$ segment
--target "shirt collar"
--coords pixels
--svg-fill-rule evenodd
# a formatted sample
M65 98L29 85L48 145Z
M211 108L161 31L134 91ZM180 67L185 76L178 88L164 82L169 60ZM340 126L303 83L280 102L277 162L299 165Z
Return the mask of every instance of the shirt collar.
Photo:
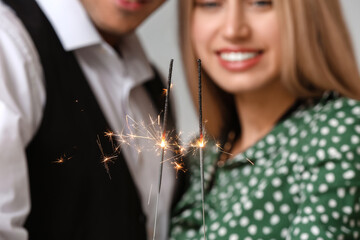
M89 18L84 8L79 0L36 0L42 10L46 16L53 27L63 46L66 51L71 51L80 48L100 43L102 42L102 38Z

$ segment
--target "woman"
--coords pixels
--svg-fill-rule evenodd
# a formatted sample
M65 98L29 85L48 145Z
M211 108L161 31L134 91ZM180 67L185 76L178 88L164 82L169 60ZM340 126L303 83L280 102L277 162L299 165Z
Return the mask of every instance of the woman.
M206 234L208 239L360 239L360 102L352 99L360 99L360 79L349 37L337 0L272 0L180 0L181 44L188 82L195 101L197 92L196 71L196 59L200 58L203 64L204 98L204 115L207 120L207 134L220 140L225 150L231 154L224 154L215 147L215 143L208 142L205 157L205 204ZM197 163L199 158L194 157L191 161L190 187L176 207L172 221L171 239L203 239L200 187L200 176Z

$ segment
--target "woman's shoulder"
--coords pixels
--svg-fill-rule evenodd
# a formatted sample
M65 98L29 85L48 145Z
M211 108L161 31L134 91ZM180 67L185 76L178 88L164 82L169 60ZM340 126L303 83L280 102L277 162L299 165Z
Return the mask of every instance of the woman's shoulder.
M306 129L306 128L315 135L327 136L330 135L342 135L348 133L355 133L360 134L360 101L340 96L337 94L332 92L326 94L320 99L307 101L303 104L290 120L292 122L296 123Z
M299 128L300 135L306 133L306 137L303 138L300 144L303 154L313 159L324 160L345 160L347 159L351 161L360 157L360 101L339 96L337 93L329 93L316 102L309 103L296 113L293 121Z

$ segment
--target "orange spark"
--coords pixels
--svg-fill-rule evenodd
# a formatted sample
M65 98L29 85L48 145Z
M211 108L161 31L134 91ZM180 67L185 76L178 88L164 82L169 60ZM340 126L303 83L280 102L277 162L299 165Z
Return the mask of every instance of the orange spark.
M113 137L114 133L110 131L106 132L105 131L105 136L109 137L109 138Z
M102 162L103 163L112 162L113 159L117 157L118 156L109 156L111 157L104 156Z
M64 159L65 158L61 157L59 158L55 161L54 162L54 163L58 163L59 164L64 163Z
M60 157L55 161L54 162L54 163L59 164L61 164L68 160L72 159L72 157L67 157L65 153L64 155Z

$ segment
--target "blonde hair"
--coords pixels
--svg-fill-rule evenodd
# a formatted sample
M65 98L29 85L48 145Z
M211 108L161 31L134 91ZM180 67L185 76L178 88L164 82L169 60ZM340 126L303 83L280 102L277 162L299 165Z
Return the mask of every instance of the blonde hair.
M360 78L349 34L342 14L341 7L338 0L279 0L273 3L278 15L281 26L282 52L282 66L281 80L295 96L302 98L319 97L326 91L334 91L351 98L360 99ZM206 126L207 132L215 137L219 137L221 132L226 131L224 127L234 124L238 124L232 97L214 84L207 74L203 71L204 107L203 113L208 122ZM191 40L190 31L192 18L193 0L179 0L179 23L180 43L187 81L195 104L197 104L196 58Z

